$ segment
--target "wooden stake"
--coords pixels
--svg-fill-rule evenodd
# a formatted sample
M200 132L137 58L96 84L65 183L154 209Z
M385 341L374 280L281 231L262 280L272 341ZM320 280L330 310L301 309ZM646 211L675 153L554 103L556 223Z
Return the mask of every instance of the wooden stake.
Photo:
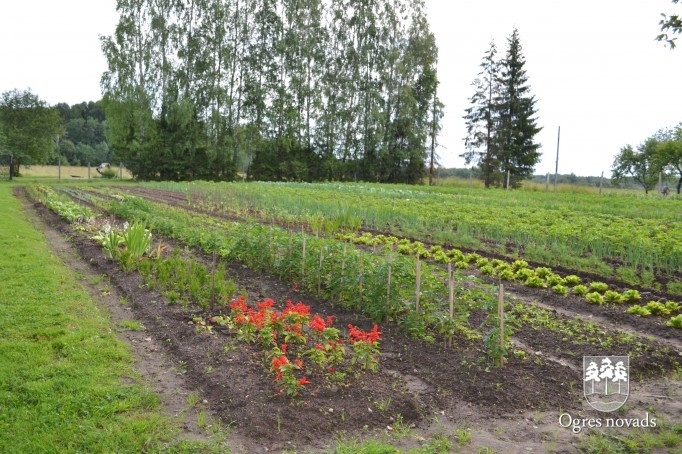
M302 254L301 273L301 280L300 278L301 286L305 277L305 267L306 247L306 238L302 231Z
M500 340L500 346L502 352L504 348L505 337L504 326L504 288L503 284L500 284L498 300L498 314L500 322L499 330ZM500 360L500 367L504 366L504 357L501 353Z
M388 269L388 273L387 294L387 308L390 308L391 285L392 275L392 266L389 262Z
M417 251L416 264L416 302L415 309L417 313L419 313L420 305L420 297L421 275L421 264L419 254Z
M449 301L449 315L451 322L454 318L454 274L452 268L452 263L448 261L448 279ZM452 347L453 339L452 335L449 336L448 345L450 347Z
M323 264L324 252L322 247L320 247L320 254L318 272L318 281L317 292L318 296L320 295L321 291L321 278L322 268Z
M214 247L213 254L212 268L211 272L212 276L211 293L211 308L214 308L215 304L215 279L216 261L217 251Z

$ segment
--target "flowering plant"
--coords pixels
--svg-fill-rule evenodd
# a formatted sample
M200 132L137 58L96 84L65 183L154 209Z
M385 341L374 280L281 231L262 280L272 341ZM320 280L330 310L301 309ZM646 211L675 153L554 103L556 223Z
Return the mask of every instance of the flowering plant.
M280 393L292 397L298 396L304 386L326 381L342 381L347 376L343 369L346 353L345 342L340 336L340 331L332 326L335 317L331 316L324 318L318 315L311 315L309 307L301 302L294 304L291 300L287 301L284 309L280 311L274 308L274 303L270 298L260 302L253 309L246 304L244 297L239 297L230 303L232 326L239 340L250 343L257 343L264 348L270 372L274 374L274 380L278 385ZM375 370L378 366L377 356L379 352L378 341L381 335L376 324L371 332L365 332L349 324L350 336L347 341L351 345L349 366L357 364L363 369Z

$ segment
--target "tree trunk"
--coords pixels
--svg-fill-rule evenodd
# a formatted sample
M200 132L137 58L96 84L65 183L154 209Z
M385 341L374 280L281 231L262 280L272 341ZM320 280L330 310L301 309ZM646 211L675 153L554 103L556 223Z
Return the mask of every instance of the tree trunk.
M677 194L680 194L680 192L682 188L682 173L678 182L677 189Z

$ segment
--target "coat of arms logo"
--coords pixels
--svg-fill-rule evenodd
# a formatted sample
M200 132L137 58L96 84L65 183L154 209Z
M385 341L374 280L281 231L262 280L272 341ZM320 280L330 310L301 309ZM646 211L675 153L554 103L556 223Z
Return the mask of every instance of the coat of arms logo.
M602 412L611 412L617 410L627 401L629 394L629 356L583 356L583 389L586 400L592 408Z

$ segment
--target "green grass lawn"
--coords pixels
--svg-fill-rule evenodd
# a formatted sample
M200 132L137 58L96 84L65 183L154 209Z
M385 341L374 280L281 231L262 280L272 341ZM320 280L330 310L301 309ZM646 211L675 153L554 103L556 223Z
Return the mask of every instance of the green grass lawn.
M21 208L21 202L11 195L12 186L2 184L0 188L0 205L3 209L0 218L0 387L0 452L34 453L45 452L192 452L218 449L216 444L207 445L179 440L173 424L160 407L159 398L143 385L133 366L131 354L126 345L115 336L106 317L102 315L86 290L77 281L74 275L50 250L43 236L27 219Z

